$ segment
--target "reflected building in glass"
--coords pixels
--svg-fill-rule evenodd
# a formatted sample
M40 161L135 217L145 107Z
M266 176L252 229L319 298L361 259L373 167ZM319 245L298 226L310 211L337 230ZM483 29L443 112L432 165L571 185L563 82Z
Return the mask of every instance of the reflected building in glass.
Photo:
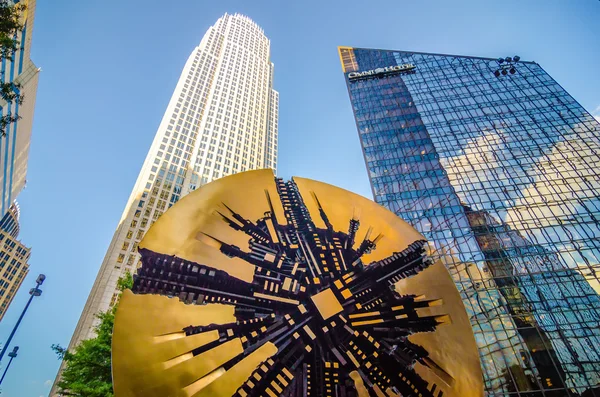
M479 347L488 395L553 396L600 396L600 212L600 124L537 64L513 59L498 59L341 47L339 51L375 200L412 224L434 244L436 253L449 269L463 297Z

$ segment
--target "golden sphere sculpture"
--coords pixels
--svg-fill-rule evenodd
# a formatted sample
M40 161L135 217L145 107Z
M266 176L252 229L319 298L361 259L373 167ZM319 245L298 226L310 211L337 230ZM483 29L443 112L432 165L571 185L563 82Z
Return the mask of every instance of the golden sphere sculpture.
M483 396L482 374L476 344L460 295L443 264L429 259L424 237L388 210L363 197L324 183L296 177L289 181L275 178L271 170L258 170L228 176L208 184L184 197L156 221L139 245L143 263L135 275L133 291L125 291L120 299L113 334L113 382L116 397L314 396L359 397L376 396Z

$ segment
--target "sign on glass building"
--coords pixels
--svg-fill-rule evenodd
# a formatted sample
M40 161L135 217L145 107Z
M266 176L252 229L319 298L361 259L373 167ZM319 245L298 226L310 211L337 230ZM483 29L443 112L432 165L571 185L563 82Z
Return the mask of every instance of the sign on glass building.
M443 259L462 295L478 343L486 390L491 395L563 396L600 395L600 282L600 170L600 124L535 62L524 62L517 58L498 59L341 47L340 56L375 200L410 223L434 244L438 256Z

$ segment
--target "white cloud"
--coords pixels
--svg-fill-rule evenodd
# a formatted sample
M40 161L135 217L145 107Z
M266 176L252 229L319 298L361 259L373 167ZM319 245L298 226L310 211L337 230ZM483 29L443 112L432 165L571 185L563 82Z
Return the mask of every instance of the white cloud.
M597 121L600 122L600 105L598 105L594 111L593 110L592 114Z
M44 384L45 387L48 387L52 386L53 382L53 381L49 379L45 381Z

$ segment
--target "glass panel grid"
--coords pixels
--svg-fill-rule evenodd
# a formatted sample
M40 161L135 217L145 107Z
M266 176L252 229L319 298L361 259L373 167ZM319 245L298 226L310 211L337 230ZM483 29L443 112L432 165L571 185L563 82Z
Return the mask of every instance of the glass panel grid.
M411 63L417 68L410 72L347 81L353 108L375 199L413 225L433 243L437 255L446 262L464 299L480 349L488 395L542 395L549 396L578 395L600 383L600 305L598 272L600 268L600 173L597 166L600 159L600 125L536 63L516 62L514 74L494 76L499 63L488 59L361 49L353 49L353 57L360 71Z

